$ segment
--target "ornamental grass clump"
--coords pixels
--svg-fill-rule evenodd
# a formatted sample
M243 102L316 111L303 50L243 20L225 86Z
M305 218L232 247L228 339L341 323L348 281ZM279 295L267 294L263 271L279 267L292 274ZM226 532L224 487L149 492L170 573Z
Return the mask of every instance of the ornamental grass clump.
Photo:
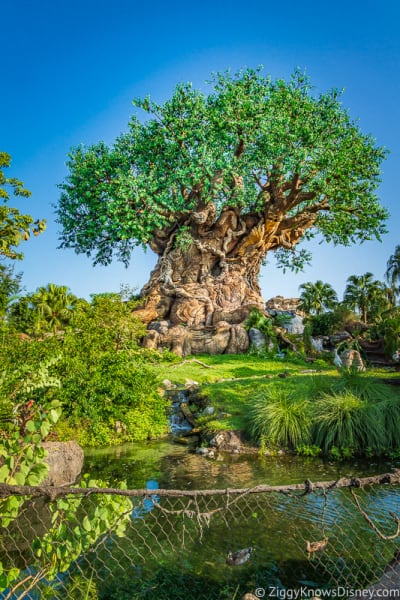
M365 402L361 397L351 391L343 391L323 394L314 405L313 412L313 443L320 447L327 454L334 447L342 449L350 449L355 452L359 452L368 448L378 454L385 445L386 436L382 417L377 404Z
M267 444L279 445L287 448L294 449L300 445L310 443L310 427L309 402L305 400L299 400L295 398L293 394L283 389L276 389L272 388L257 396L254 400L250 410L250 433L257 439L264 439Z

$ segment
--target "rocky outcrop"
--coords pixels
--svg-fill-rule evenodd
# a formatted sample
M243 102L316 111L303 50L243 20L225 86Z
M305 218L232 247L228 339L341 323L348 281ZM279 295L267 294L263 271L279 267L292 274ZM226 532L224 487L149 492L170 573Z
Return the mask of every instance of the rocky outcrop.
M304 313L298 308L301 302L300 298L286 298L282 296L278 295L269 299L265 305L267 312L277 311L280 312L286 312L294 314L299 314L300 316L304 316Z
M74 441L66 442L47 442L43 443L43 447L47 452L46 461L49 467L49 472L48 477L40 484L45 485L61 486L73 484L81 472L82 469L84 456L82 448Z
M203 353L210 354L233 354L246 352L249 346L249 342L247 332L241 324L234 324L223 321L217 322L215 326L210 326L191 328L180 325L169 327L165 325L165 321L151 323L145 339L143 343L144 347L155 349L158 348L166 348L180 356L194 355Z

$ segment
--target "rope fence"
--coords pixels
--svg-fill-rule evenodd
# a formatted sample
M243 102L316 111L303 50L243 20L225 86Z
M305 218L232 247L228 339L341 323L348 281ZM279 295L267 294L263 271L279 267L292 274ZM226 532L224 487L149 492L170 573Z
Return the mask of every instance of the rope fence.
M391 473L370 477L274 486L260 485L250 488L215 490L122 489L94 487L89 479L81 482L80 487L19 486L0 484L0 600L72 599L81 600L170 600L174 599L235 600L261 598L363 597L367 598L400 597L400 469Z

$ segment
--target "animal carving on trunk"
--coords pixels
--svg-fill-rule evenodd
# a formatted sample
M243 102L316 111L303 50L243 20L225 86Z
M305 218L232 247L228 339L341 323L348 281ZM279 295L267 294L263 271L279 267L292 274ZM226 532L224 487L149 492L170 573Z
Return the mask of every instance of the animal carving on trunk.
M61 245L94 256L95 263L109 264L115 255L127 265L136 245L148 246L158 257L158 263L141 292L142 302L134 313L151 326L144 344L154 347L166 347L178 352L238 352L246 349L245 338L238 329L253 307L263 310L263 301L258 281L261 265L268 253L277 251L278 259L284 267L301 268L308 254L296 248L300 239L318 236L339 243L361 242L383 234L386 215L375 193L379 180L380 165L386 151L376 146L371 136L363 134L342 106L336 90L317 96L304 73L296 71L288 82L263 76L260 70L246 69L235 74L215 74L209 95L194 90L190 84L179 84L170 99L161 105L147 98L134 100L135 107L147 113L148 121L132 116L128 132L118 138L112 147L99 143L87 148L80 146L71 152L68 163L69 174L62 186L57 218L63 227Z

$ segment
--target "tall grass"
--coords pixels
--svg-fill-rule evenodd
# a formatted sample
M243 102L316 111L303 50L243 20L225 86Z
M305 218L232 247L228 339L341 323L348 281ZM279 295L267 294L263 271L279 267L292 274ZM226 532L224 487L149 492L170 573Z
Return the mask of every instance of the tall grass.
M324 393L315 404L313 414L313 443L319 446L327 454L332 447L351 449L358 452L369 449L378 454L385 446L385 432L382 415L377 404L365 402L360 396L349 390L340 392Z
M282 388L270 388L263 393L258 395L253 401L250 411L249 417L250 421L250 431L253 437L258 438L263 438L268 443L280 445L287 448L294 449L299 445L304 444L308 444L310 440L310 424L309 405L308 401L296 399L293 394Z

